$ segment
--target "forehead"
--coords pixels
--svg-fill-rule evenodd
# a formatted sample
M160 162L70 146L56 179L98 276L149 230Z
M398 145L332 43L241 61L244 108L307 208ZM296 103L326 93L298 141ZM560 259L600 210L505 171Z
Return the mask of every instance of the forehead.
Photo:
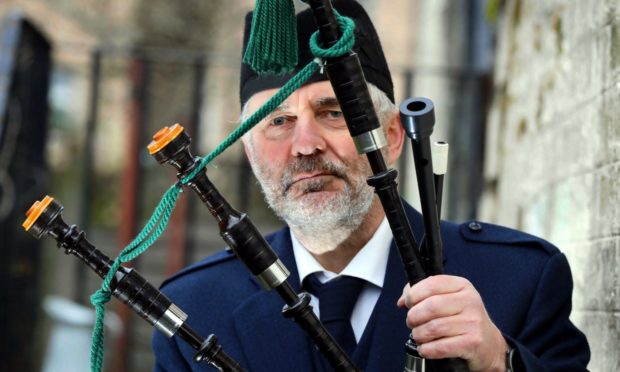
M320 98L335 97L333 89L329 81L321 81L302 86L294 92L284 101L287 106L297 107L297 106L306 104ZM261 91L253 95L248 102L248 108L250 113L253 113L278 92L279 88Z

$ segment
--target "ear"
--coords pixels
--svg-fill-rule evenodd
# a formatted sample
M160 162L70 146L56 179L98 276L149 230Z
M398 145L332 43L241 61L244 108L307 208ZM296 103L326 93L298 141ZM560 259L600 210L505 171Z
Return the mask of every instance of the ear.
M243 144L246 156L247 159L249 163L251 163L249 146L248 141L250 141L249 135L250 137L251 135L251 133L249 132L247 133L241 137L241 140Z
M400 115L395 112L387 124L386 137L388 144L388 157L387 161L390 166L394 164L400 156L403 149L405 134L404 129L401 124Z

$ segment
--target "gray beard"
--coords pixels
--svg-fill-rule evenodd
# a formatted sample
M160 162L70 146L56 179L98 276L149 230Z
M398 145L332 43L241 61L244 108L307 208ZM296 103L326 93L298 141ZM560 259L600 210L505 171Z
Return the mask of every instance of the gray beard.
M349 167L339 162L330 161L318 156L308 156L296 158L286 169L279 183L275 181L268 165L260 164L256 161L250 144L251 155L250 163L261 186L266 201L272 210L282 219L287 222L295 233L304 237L306 249L315 254L321 254L333 250L346 239L361 225L371 206L374 195L373 189L366 184L366 177L371 173L368 164L362 161ZM328 197L324 195L313 199L312 194L323 190L328 181L317 179L304 182L303 189L299 190L302 195L296 198L289 191L292 186L294 176L301 172L312 172L319 171L330 174L344 181L345 185L344 189L339 192L334 192ZM312 241L312 247L307 246L308 241Z

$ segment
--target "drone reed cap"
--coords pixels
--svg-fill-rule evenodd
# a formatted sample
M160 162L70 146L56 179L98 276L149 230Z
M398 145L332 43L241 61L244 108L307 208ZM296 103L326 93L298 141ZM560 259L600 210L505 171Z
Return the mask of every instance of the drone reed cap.
M437 141L433 143L431 150L433 171L435 175L443 175L447 172L448 160L449 144L443 141Z
M182 133L184 131L184 127L177 123L170 127L165 127L161 129L153 136L153 140L147 147L151 155L155 154L165 147Z
M22 226L27 232L41 215L48 207L52 202L53 198L47 195L40 201L35 201L31 207L30 207L26 213L26 220L23 222Z

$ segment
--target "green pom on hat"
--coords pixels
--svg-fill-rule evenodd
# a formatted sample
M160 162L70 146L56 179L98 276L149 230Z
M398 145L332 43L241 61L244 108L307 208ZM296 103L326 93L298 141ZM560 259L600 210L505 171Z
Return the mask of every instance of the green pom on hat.
M252 20L251 31L246 50L242 61L246 63L258 74L284 74L293 70L298 62L297 25L294 4L292 0L257 0Z

